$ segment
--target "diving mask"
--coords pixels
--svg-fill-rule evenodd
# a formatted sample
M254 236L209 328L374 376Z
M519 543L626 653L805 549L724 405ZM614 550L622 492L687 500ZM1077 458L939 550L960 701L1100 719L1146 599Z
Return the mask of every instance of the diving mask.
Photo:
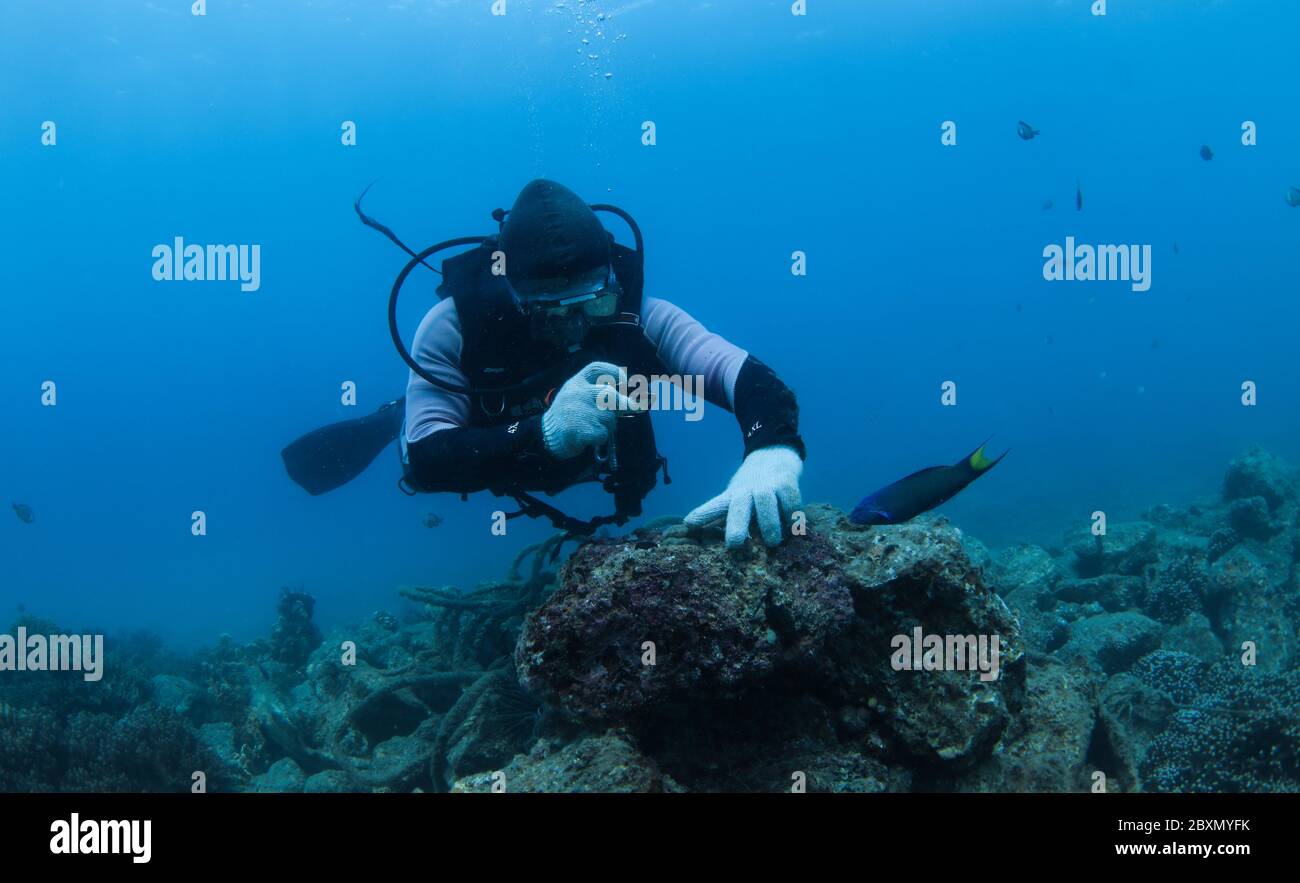
M617 313L623 289L608 267L579 279L554 280L551 284L512 285L516 298L524 312L531 315L554 319L581 314L590 318L606 318Z

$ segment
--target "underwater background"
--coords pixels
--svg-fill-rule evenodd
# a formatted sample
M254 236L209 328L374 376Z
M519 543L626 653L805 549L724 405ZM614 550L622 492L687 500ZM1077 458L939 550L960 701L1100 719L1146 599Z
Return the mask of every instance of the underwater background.
M647 294L668 299L771 366L798 393L807 458L802 498L848 510L864 494L920 467L956 461L991 434L990 452L1012 451L998 469L940 510L991 550L1022 542L1050 546L1102 509L1114 523L1221 491L1226 463L1254 446L1300 464L1300 374L1296 367L1298 210L1284 197L1300 183L1300 88L1294 44L1300 8L1278 3L1149 0L1090 15L1088 0L869 2L810 0L802 17L785 0L510 0L502 17L484 0L210 3L200 18L183 1L50 3L9 0L0 6L0 289L5 297L0 332L0 610L11 620L21 608L72 631L153 631L176 649L268 634L284 586L311 594L315 621L326 630L396 606L398 586L470 586L500 577L518 552L550 535L550 525L513 520L506 538L491 535L491 512L515 507L488 495L403 497L395 447L347 487L311 498L285 476L280 448L312 427L366 413L403 393L408 376L387 335L386 295L406 256L356 219L351 202L374 180L364 207L416 249L446 238L493 232L490 213L539 176L630 211L646 234ZM700 423L656 414L657 435L674 477L646 500L646 519L682 514L722 490L741 457L733 416L708 406ZM180 235L189 243L260 243L261 289L248 293L232 282L154 282L151 249ZM1076 241L1151 245L1151 284L1044 281L1043 247ZM423 270L405 287L400 318L407 340L437 295ZM571 511L605 513L609 502L589 487L560 497ZM357 407L339 403L344 381L358 384ZM207 536L190 534L192 511L207 513ZM42 406L41 384L57 382L58 406ZM57 147L40 142L44 120L57 123ZM940 404L944 381L957 383L958 405ZM807 276L791 274L792 252L807 253ZM1258 405L1242 406L1243 382L1257 384ZM341 144L342 122L356 122L356 146ZM941 144L943 122L957 123L957 145ZM1258 125L1258 144L1241 144L1245 120ZM9 502L30 506L32 522L13 517ZM1040 130L1030 141L1016 136L1020 119ZM642 144L643 122L654 121L658 142Z

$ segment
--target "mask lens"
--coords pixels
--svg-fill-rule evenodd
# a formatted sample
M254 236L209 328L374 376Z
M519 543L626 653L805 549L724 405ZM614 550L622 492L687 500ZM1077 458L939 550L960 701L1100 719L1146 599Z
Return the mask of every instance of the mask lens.
M589 317L602 318L612 315L617 309L619 299L618 292L612 288L607 288L592 299L582 303L582 308Z
M593 302L590 297L586 299L576 300L571 300L565 303L543 306L538 308L539 312L548 317L561 317L580 312L584 312L587 304Z
M610 279L607 283L597 290L547 303L536 304L533 309L545 316L555 318L562 317L580 311L589 317L598 318L607 317L616 313L622 289L615 280Z

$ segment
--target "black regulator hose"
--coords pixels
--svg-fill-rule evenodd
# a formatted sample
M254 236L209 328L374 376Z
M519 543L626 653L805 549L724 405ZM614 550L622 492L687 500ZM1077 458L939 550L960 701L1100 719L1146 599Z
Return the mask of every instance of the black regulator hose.
M593 204L589 206L593 211L604 211L620 217L628 226L633 233L636 250L642 257L644 261L644 246L642 234L639 226L628 212L612 204Z
M417 363L403 343L397 321L397 304L402 286L415 267L424 263L425 259L437 252L449 248L467 245L479 245L488 238L483 236L471 236L452 239L433 245L414 255L397 276L391 291L388 307L388 316L390 335L399 354L403 360L414 373L435 387L454 394L471 395L473 391L468 388L449 383L434 376Z

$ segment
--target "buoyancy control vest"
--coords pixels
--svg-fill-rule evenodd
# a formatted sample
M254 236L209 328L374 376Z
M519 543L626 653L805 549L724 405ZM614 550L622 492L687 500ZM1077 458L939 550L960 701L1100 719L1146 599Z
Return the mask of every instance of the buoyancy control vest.
M535 416L546 409L554 392L584 366L594 361L605 361L644 377L667 373L643 328L641 310L644 285L644 247L640 230L630 215L613 205L597 204L590 208L617 214L635 234L635 250L610 239L612 272L621 289L617 311L608 318L594 319L581 342L570 351L532 337L528 317L521 311L504 275L493 270L498 252L498 236L463 237L439 243L419 253L412 252L390 230L361 212L359 197L355 207L362 221L383 233L413 256L394 281L389 303L390 332L396 348L411 370L434 386L469 397L471 425L494 426ZM507 516L545 517L572 534L590 534L603 524L622 524L641 513L642 500L656 484L661 467L668 484L667 459L658 455L649 411L620 413L608 448L552 464L539 489L552 494L579 482L599 480L615 500L615 513L581 522L526 493L530 489L505 483L488 488L495 494L514 497L522 509ZM454 300L463 340L459 368L469 381L464 388L446 383L419 365L404 345L396 322L396 306L402 285L415 267L440 250L467 245L473 248L443 260L438 296ZM498 208L492 215L500 226L507 212Z

